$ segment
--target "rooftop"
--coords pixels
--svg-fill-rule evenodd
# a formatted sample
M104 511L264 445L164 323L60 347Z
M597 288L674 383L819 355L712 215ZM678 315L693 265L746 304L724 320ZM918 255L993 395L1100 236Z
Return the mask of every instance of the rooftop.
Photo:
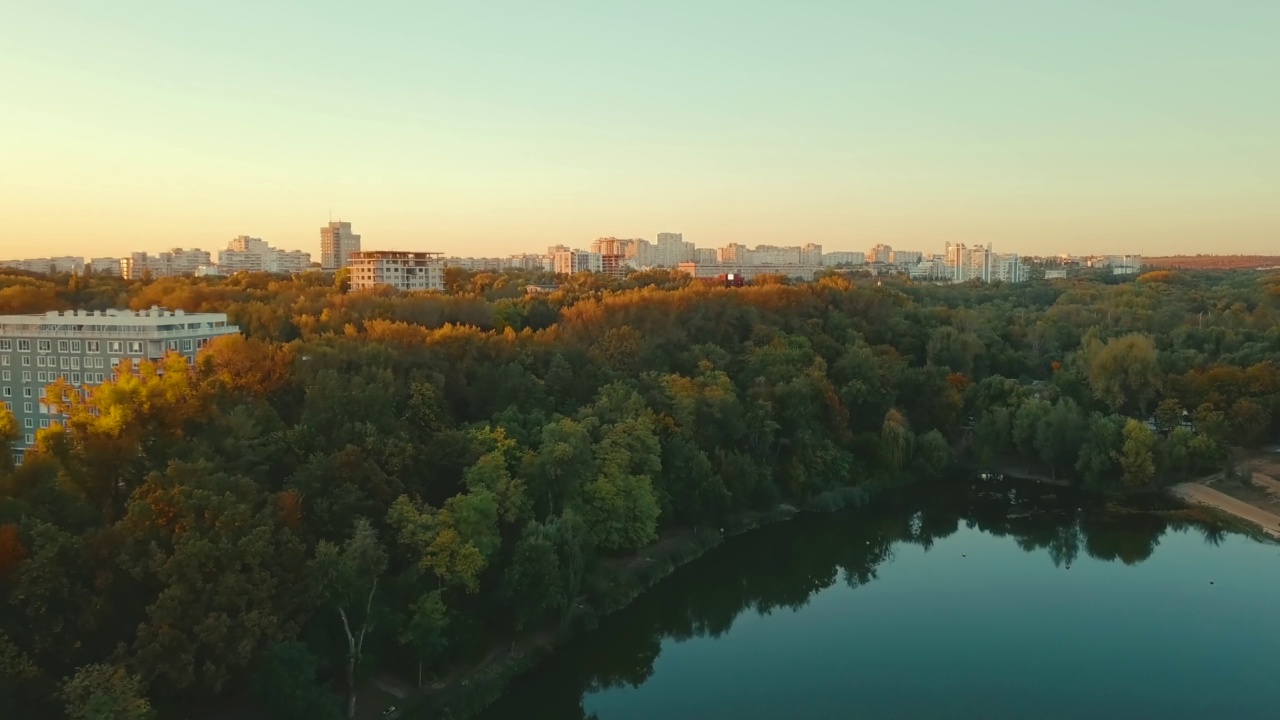
M222 313L187 313L181 309L173 310L157 307L144 310L111 309L103 311L78 310L50 311L43 314L0 315L0 331L88 332L115 329L136 331L177 330L191 330L205 328L236 330L234 326L227 326L227 316Z

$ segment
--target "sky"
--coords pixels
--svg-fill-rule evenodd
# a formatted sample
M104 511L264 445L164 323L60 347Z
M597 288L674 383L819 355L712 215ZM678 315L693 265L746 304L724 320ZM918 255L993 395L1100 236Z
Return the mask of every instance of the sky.
M876 243L940 253L945 242L992 243L997 251L1023 253L1275 253L1280 251L1280 6L1276 0L699 0L479 1L0 0L4 42L0 46L0 258L116 254L181 246L216 250L241 233L318 255L319 228L331 218L351 221L367 249L425 250L476 256L542 251L550 243L586 247L596 236L645 237L676 231L699 246L820 243L828 250L863 250Z

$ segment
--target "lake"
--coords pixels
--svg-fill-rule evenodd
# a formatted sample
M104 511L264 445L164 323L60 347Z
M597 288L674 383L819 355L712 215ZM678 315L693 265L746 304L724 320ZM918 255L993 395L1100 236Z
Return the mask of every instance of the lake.
M1152 513L1110 513L1099 498L1030 483L973 480L895 492L862 509L830 515L808 515L734 538L673 574L626 609L562 648L481 716L485 720L637 720L921 718L1118 718L1280 718L1280 546L1200 525L1167 521Z

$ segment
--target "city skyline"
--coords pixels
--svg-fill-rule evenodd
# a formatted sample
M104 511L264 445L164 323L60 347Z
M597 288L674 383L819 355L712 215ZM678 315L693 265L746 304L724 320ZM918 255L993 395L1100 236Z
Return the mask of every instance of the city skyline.
M1122 3L817 3L734 6L708 2L558 3L528 14L512 3L477 6L382 2L358 12L330 2L185 6L146 0L107 6L85 0L52 0L8 8L9 41L0 51L8 108L0 120L0 197L9 224L0 258L46 253L103 256L140 248L217 247L243 233L320 257L315 228L331 218L357 221L369 247L497 256L605 235L653 238L655 220L709 246L818 243L830 248L992 243L1028 255L1107 253L1267 253L1280 235L1273 190L1280 185L1280 146L1273 129L1280 98L1264 91L1280 58L1267 33L1280 19L1280 6L1258 0L1132 0Z

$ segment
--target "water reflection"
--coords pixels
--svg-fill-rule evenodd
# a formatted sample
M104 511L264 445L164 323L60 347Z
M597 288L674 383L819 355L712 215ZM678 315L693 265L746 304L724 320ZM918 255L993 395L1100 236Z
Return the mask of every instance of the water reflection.
M591 718L583 708L583 695L611 688L642 686L650 678L664 641L723 636L743 612L768 614L778 610L803 608L817 593L839 582L853 589L875 581L878 570L893 558L894 546L917 545L927 550L964 527L1011 539L1026 553L1044 553L1045 562L1066 570L1083 554L1098 560L1133 565L1149 559L1167 530L1186 527L1150 513L1110 511L1101 499L1064 489L1022 483L977 481L911 489L880 500L870 508L832 516L809 516L799 521L765 528L730 542L672 576L625 611L606 620L599 629L566 646L547 665L516 684L506 696L482 716L487 720L534 717L577 719ZM1224 536L1220 530L1204 528L1206 543L1217 544Z

